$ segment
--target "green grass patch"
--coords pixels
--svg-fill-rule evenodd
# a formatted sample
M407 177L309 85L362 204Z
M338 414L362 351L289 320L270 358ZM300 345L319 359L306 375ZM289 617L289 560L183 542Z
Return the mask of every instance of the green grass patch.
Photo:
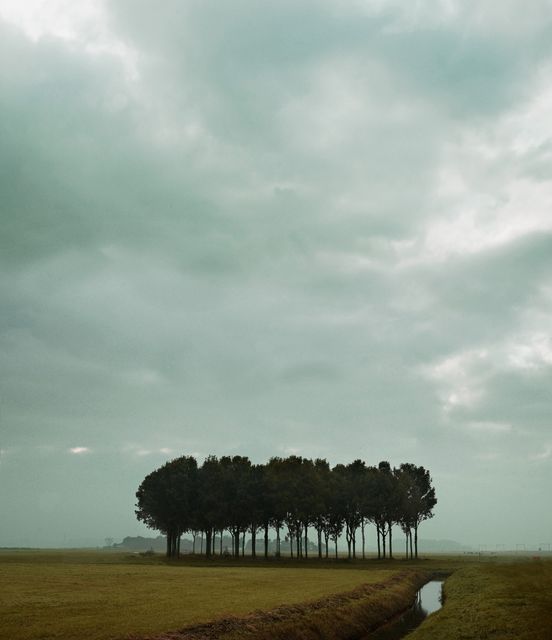
M419 629L409 636L409 640L550 640L552 636L552 560L528 561L503 564L482 564L465 567L452 575L445 583L445 606L427 619Z

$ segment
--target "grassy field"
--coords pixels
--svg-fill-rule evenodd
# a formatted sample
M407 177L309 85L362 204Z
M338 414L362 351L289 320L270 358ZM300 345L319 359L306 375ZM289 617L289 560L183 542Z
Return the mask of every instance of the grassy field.
M210 562L190 556L180 562L168 562L161 556L146 557L120 553L69 551L0 551L0 640L21 640L54 639L104 640L157 634L229 615L243 615L252 611L272 609L283 604L293 605L352 590L362 584L392 583L401 571L454 572L445 585L446 605L441 611L433 615L411 636L412 640L474 640L489 639L548 640L552 638L552 560L454 557L437 556L418 562L332 562L328 563L288 561L259 562L216 559ZM314 612L326 627L338 620L346 624L355 601L335 599L324 612ZM263 618L260 622L261 638L290 637L294 625L270 629ZM382 598L404 598L404 588L398 583L393 586L395 593L376 590L375 608L382 608ZM240 632L235 631L227 637L241 638ZM356 618L373 614L366 610Z
M101 640L124 637L130 634L152 634L208 620L224 614L242 614L252 610L272 608L283 603L295 603L351 589L362 583L375 583L389 578L396 570L388 568L350 568L345 564L322 567L309 563L309 568L258 563L240 566L233 563L222 564L197 562L167 564L161 557L146 558L133 555L96 552L0 552L0 638L7 640L57 639Z
M482 564L465 567L452 575L445 584L445 606L430 617L410 636L408 640L485 640L489 639L504 640L552 640L552 561L536 561L526 560L496 564Z

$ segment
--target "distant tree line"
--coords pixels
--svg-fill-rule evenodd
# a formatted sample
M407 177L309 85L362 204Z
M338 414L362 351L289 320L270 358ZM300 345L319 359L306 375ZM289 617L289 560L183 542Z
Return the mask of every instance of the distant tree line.
M217 552L215 538L219 543L218 553L223 554L222 541L225 530L231 535L232 556L244 554L246 532L251 534L251 555L257 556L257 536L262 534L265 558L268 554L270 528L276 531L276 555L280 553L282 532L289 545L292 557L309 557L309 529L316 531L318 557L328 557L331 542L337 558L337 540L344 532L349 558L357 558L357 541L360 532L362 558L365 558L366 526L375 525L379 558L393 557L392 526L400 526L406 538L406 557L418 557L418 526L425 520L431 518L437 502L429 471L420 466L405 462L395 469L383 460L376 468L358 460L346 465L339 464L331 468L325 459L312 460L296 456L271 458L265 465L255 465L245 456L208 457L200 467L194 457L184 456L168 462L145 477L137 491L136 517L149 527L165 534L167 542L166 555L173 558L180 554L180 541L183 533L188 532L195 538L199 533L205 540L205 552L208 557Z

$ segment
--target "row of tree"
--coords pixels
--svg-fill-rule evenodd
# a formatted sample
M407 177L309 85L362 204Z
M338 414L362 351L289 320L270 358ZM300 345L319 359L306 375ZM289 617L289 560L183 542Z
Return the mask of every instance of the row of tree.
M332 542L337 558L337 541L344 533L349 557L357 557L357 538L360 531L363 558L365 557L366 525L373 524L376 530L378 558L393 557L392 528L398 524L406 536L406 557L418 557L418 528L422 521L431 518L437 501L429 472L421 466L405 463L394 469L384 460L375 468L358 459L348 465L339 464L331 468L325 459L312 460L296 456L271 458L267 464L255 465L245 456L223 457L208 456L200 467L194 457L186 456L168 462L145 477L137 491L136 517L148 526L165 534L167 539L167 557L179 556L181 535L186 532L204 535L206 556L216 553L215 537L219 542L219 553L223 554L222 543L224 531L229 531L232 542L232 555L239 556L240 540L243 551L246 532L251 534L251 554L257 556L257 534L264 534L264 556L268 555L269 529L276 531L276 554L280 553L281 531L289 542L292 556L307 557L309 552L309 528L316 531L318 557L327 556Z

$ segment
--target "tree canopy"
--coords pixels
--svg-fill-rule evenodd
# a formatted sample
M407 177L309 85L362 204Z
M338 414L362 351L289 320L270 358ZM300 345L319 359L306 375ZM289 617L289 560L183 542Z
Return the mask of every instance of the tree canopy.
M208 456L200 467L192 456L184 456L168 462L146 476L137 490L136 517L149 527L165 534L167 539L167 555L171 558L180 554L180 540L183 533L190 532L194 537L200 532L205 539L205 552L208 557L216 552L214 539L219 535L221 554L223 533L227 530L231 534L233 555L243 554L246 533L251 533L251 553L256 556L256 536L259 531L264 531L264 556L268 555L268 529L276 530L276 552L280 554L282 529L292 556L307 557L311 546L308 536L309 528L316 530L318 556L329 555L329 543L333 544L337 556L337 540L344 532L349 557L357 557L357 536L360 528L362 536L362 557L365 557L365 526L372 523L376 529L378 557L393 557L392 526L399 525L406 537L406 557L417 557L418 526L432 516L437 501L429 471L411 463L403 463L396 469L384 460L376 466L368 466L361 459L331 467L326 460L290 456L285 458L273 457L265 465L255 465L245 456Z

